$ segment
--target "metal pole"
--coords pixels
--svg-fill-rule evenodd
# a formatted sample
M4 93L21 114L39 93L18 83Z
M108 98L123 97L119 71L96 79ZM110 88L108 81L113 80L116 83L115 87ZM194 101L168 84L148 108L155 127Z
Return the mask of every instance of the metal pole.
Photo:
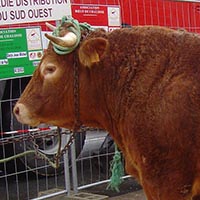
M75 142L75 140L74 140L72 145L71 146L71 155L72 171L73 186L73 190L75 194L78 192L78 185L77 172L76 157Z
M64 155L63 153L64 165L64 174L65 184L65 188L67 192L67 195L70 196L70 187L71 189L70 179L69 164L69 159L68 152L70 151L66 151ZM63 134L65 135L62 136L65 143L67 143L68 139L68 135Z

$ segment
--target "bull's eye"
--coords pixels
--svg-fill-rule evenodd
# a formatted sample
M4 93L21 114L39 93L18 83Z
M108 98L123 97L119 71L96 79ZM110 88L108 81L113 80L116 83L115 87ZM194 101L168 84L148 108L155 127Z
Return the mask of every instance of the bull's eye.
M53 65L49 65L45 66L45 67L43 71L43 75L48 75L52 74L56 71L56 67Z

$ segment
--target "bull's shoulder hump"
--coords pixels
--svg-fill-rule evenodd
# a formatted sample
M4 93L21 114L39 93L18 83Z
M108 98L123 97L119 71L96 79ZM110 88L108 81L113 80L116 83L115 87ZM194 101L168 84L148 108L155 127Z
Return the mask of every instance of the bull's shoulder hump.
M109 33L109 35L126 34L138 34L142 36L152 35L157 34L165 36L177 35L176 36L188 35L189 37L200 38L199 34L191 33L193 32L188 32L187 30L183 29L177 29L177 30L170 28L161 26L151 25L146 25L142 26L134 26L130 28L125 28L117 29Z

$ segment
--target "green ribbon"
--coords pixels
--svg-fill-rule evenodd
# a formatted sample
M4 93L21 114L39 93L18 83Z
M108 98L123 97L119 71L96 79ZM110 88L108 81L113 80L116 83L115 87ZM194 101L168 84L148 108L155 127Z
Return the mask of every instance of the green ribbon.
M75 50L78 45L79 45L81 38L81 31L83 30L94 31L95 29L91 27L91 25L87 23L79 23L78 20L71 18L73 17L68 16L64 16L61 21L61 24L54 30L53 35L57 37L59 36L59 33L60 29L64 23L71 23L75 26L70 26L68 29L69 31L74 33L77 37L77 40L75 44L71 47L64 47L57 44L53 42L52 42L54 50L57 54L62 55L68 54Z
M111 176L109 186L108 184L107 189L115 190L115 191L119 192L119 186L123 181L122 177L124 174L124 169L121 159L121 154L118 149L116 143L115 146L115 154L112 161L111 160L111 164L110 169L112 174Z

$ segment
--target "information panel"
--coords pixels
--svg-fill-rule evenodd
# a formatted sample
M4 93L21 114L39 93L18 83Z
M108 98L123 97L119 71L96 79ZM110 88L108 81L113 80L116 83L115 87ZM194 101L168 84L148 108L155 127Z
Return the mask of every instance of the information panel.
M38 65L43 54L42 43L41 32L40 27L34 27L30 28L16 28L4 29L0 29L0 80L5 79L17 77L21 77L25 76L32 75L33 72Z

